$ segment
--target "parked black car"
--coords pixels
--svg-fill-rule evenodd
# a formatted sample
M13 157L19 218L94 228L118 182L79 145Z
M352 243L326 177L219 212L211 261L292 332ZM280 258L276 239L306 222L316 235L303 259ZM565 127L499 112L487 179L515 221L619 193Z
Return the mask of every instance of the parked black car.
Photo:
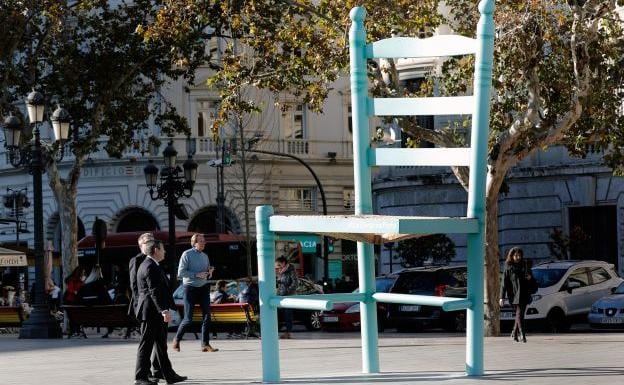
M424 295L465 298L467 293L467 270L465 266L428 266L406 269L401 271L391 291L393 293ZM439 307L435 306L392 304L389 307L389 321L396 326L397 331L412 331L427 328L443 328L450 331L465 331L466 323L465 310L459 311L445 312Z

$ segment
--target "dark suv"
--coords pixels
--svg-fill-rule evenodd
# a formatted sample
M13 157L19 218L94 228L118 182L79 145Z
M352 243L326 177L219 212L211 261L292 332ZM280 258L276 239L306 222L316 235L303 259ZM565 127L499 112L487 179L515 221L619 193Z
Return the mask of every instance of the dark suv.
M406 269L401 271L391 291L392 293L426 295L465 298L467 293L467 270L465 266L432 266ZM410 331L425 328L436 328L440 327L450 331L465 331L465 311L444 312L441 307L420 305L390 304L389 309L389 321L395 325L398 331Z

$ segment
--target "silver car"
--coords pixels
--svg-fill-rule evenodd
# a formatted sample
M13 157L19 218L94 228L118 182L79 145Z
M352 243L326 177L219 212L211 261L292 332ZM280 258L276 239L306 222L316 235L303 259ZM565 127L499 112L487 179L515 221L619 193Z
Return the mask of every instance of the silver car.
M588 315L588 322L592 328L601 329L624 329L624 282L613 290L612 294L601 298L593 304Z

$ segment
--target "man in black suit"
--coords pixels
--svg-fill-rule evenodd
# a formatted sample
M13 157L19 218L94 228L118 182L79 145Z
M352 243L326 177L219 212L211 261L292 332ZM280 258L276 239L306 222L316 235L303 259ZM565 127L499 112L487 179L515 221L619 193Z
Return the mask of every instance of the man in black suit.
M129 265L129 275L130 285L132 296L130 300L129 314L136 316L138 307L138 299L139 295L138 291L137 272L139 267L146 258L146 254L144 248L145 244L149 241L153 241L155 239L152 233L144 233L139 236L138 240L138 244L140 252L134 257L130 260Z
M170 309L175 307L167 277L159 264L164 260L165 252L162 242L158 240L146 241L145 249L147 256L138 269L137 274L137 286L139 295L137 302L137 317L141 324L141 339L138 347L135 378L135 385L153 385L157 383L149 380L150 368L150 361L149 356L153 347L156 352L156 358L159 363L164 378L168 385L184 381L188 377L177 375L173 369L167 353L167 333L164 325L171 320Z
M145 250L145 246L148 241L152 241L155 239L153 234L148 232L140 235L138 239L138 244L140 252L129 261L129 277L131 293L130 304L128 310L128 314L138 319L138 297L139 299L137 276L137 271L139 267L145 259L147 251ZM155 349L153 349L151 359L153 371L153 375L149 379L164 379L157 358L156 360ZM165 329L167 329L167 324L164 325Z

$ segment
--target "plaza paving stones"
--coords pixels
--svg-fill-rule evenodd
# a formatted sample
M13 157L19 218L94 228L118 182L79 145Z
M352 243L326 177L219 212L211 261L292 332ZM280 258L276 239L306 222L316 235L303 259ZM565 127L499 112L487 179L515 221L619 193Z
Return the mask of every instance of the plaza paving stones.
M624 384L624 366L621 358L624 352L624 333L575 333L556 335L547 334L529 335L527 344L512 343L509 337L487 338L485 363L486 375L480 378L469 378L464 375L465 339L462 335L430 332L410 334L382 333L380 341L380 360L383 373L363 376L360 372L360 342L358 333L301 333L294 333L295 339L280 341L282 379L285 384L492 384ZM88 339L38 340L19 340L16 335L0 335L0 385L16 385L132 384L137 344L137 340L123 340L116 335L108 339L102 339L92 332ZM176 372L190 377L186 385L219 384L259 384L261 379L260 340L217 339L211 343L220 349L218 353L201 353L199 340L184 340L181 353L169 352Z

